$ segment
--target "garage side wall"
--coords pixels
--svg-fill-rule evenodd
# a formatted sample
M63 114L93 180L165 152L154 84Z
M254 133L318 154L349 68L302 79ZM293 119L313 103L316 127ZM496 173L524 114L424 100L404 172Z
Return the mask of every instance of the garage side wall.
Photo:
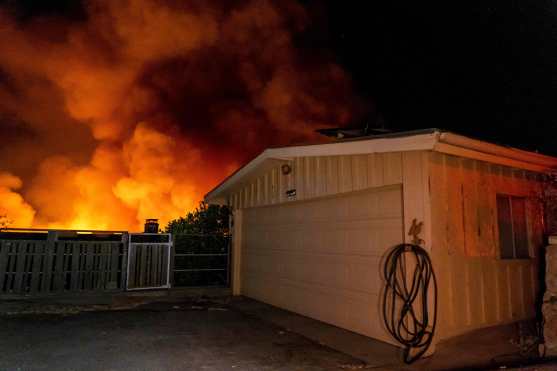
M478 328L501 324L533 317L535 313L535 302L538 291L538 266L543 233L541 195L543 185L541 175L527 171L454 156L431 152L429 165L432 223L432 252L439 285L439 337L445 338ZM496 198L497 194L525 197L527 206L527 223L530 259L500 259L500 253Z

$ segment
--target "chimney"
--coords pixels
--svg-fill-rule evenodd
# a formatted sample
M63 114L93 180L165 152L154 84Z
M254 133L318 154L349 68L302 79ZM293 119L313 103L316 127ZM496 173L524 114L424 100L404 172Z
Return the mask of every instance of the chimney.
M158 219L146 219L146 221L144 227L144 233L158 233L159 229Z

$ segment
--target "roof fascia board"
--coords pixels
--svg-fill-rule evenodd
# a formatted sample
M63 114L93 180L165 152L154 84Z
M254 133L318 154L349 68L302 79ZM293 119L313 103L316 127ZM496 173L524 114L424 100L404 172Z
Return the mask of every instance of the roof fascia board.
M434 150L441 153L472 159L521 169L530 170L536 172L544 172L548 170L547 166L531 163L498 155L482 152L450 144L438 142L435 147Z
M291 159L297 157L307 157L330 156L351 155L392 152L400 152L426 150L432 150L438 141L439 131L434 133L422 134L408 137L376 138L367 140L363 140L342 142L336 142L316 145L296 146L277 148L270 150L269 155L274 158Z
M545 167L545 171L549 168L557 167L557 158L537 153L499 145L470 138L448 132L443 132L439 137L439 143L444 143L450 145L488 154L535 165L538 166Z

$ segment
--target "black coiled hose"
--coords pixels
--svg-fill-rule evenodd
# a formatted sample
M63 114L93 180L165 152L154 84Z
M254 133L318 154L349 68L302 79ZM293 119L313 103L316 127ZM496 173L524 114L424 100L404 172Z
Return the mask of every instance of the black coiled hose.
M386 328L395 339L404 346L404 362L410 364L422 356L431 345L435 331L437 312L437 284L431 261L426 251L421 246L410 244L401 244L394 248L387 256L384 267L384 276L386 283L383 300L383 317ZM431 318L428 302L430 283L433 283L433 310ZM414 267L413 273L409 276L407 270ZM422 310L416 310L415 305L420 306ZM413 257L415 261L408 260Z

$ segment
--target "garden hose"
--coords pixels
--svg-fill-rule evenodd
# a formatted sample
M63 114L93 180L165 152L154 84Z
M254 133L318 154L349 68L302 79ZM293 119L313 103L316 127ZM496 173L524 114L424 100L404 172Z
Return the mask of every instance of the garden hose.
M383 299L383 317L385 325L388 331L398 342L404 346L404 362L409 364L420 358L427 350L432 342L435 331L437 312L437 284L431 261L427 252L420 246L413 244L399 244L387 256L384 267L384 276L386 283ZM432 302L433 308L429 308L429 292L431 283L433 283ZM408 272L414 266L413 273Z

